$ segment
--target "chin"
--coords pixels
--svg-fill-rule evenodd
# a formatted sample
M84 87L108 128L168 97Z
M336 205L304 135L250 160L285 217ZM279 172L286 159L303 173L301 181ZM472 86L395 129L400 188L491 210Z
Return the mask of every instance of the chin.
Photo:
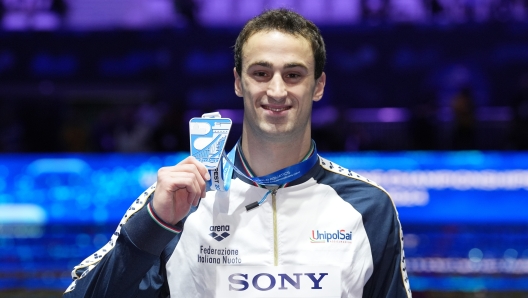
M294 131L288 128L280 127L282 128L272 127L262 127L261 130L261 134L265 137L269 139L280 140L292 140L295 134Z

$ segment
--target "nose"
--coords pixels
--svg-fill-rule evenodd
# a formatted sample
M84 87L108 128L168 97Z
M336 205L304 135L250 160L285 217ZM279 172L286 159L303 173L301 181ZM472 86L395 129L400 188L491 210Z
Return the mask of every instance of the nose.
M287 94L286 85L281 75L279 74L275 74L269 82L267 92L268 97L272 98L276 100L281 100L285 98Z

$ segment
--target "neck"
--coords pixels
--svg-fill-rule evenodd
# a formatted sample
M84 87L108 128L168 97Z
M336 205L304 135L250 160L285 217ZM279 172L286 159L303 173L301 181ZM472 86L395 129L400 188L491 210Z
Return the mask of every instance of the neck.
M242 136L241 145L244 156L251 169L256 176L264 176L289 166L299 163L311 148L311 139L309 136L295 140L295 139L284 142L272 142L243 133Z

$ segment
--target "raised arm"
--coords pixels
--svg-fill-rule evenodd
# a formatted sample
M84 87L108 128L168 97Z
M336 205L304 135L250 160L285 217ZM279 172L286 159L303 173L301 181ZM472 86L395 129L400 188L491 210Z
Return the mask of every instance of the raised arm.
M166 294L165 269L165 261L172 252L165 249L170 242L173 249L183 226L182 221L187 215L193 206L198 205L200 198L205 196L205 181L210 179L207 169L192 156L174 166L161 168L158 172L157 183L139 196L126 213L109 243L75 267L72 273L74 281L66 291L63 297L161 297Z

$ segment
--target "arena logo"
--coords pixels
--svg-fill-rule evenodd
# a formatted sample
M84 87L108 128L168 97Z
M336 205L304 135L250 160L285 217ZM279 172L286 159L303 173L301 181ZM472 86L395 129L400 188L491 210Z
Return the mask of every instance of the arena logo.
M352 239L352 231L348 232L343 229L339 230L336 230L336 232L331 232L315 230L312 230L310 240L311 243L351 243Z
M230 226L228 225L218 225L216 226L210 226L210 229L208 229L212 232L209 235L214 239L218 241L221 241L231 235L227 232L230 230Z

